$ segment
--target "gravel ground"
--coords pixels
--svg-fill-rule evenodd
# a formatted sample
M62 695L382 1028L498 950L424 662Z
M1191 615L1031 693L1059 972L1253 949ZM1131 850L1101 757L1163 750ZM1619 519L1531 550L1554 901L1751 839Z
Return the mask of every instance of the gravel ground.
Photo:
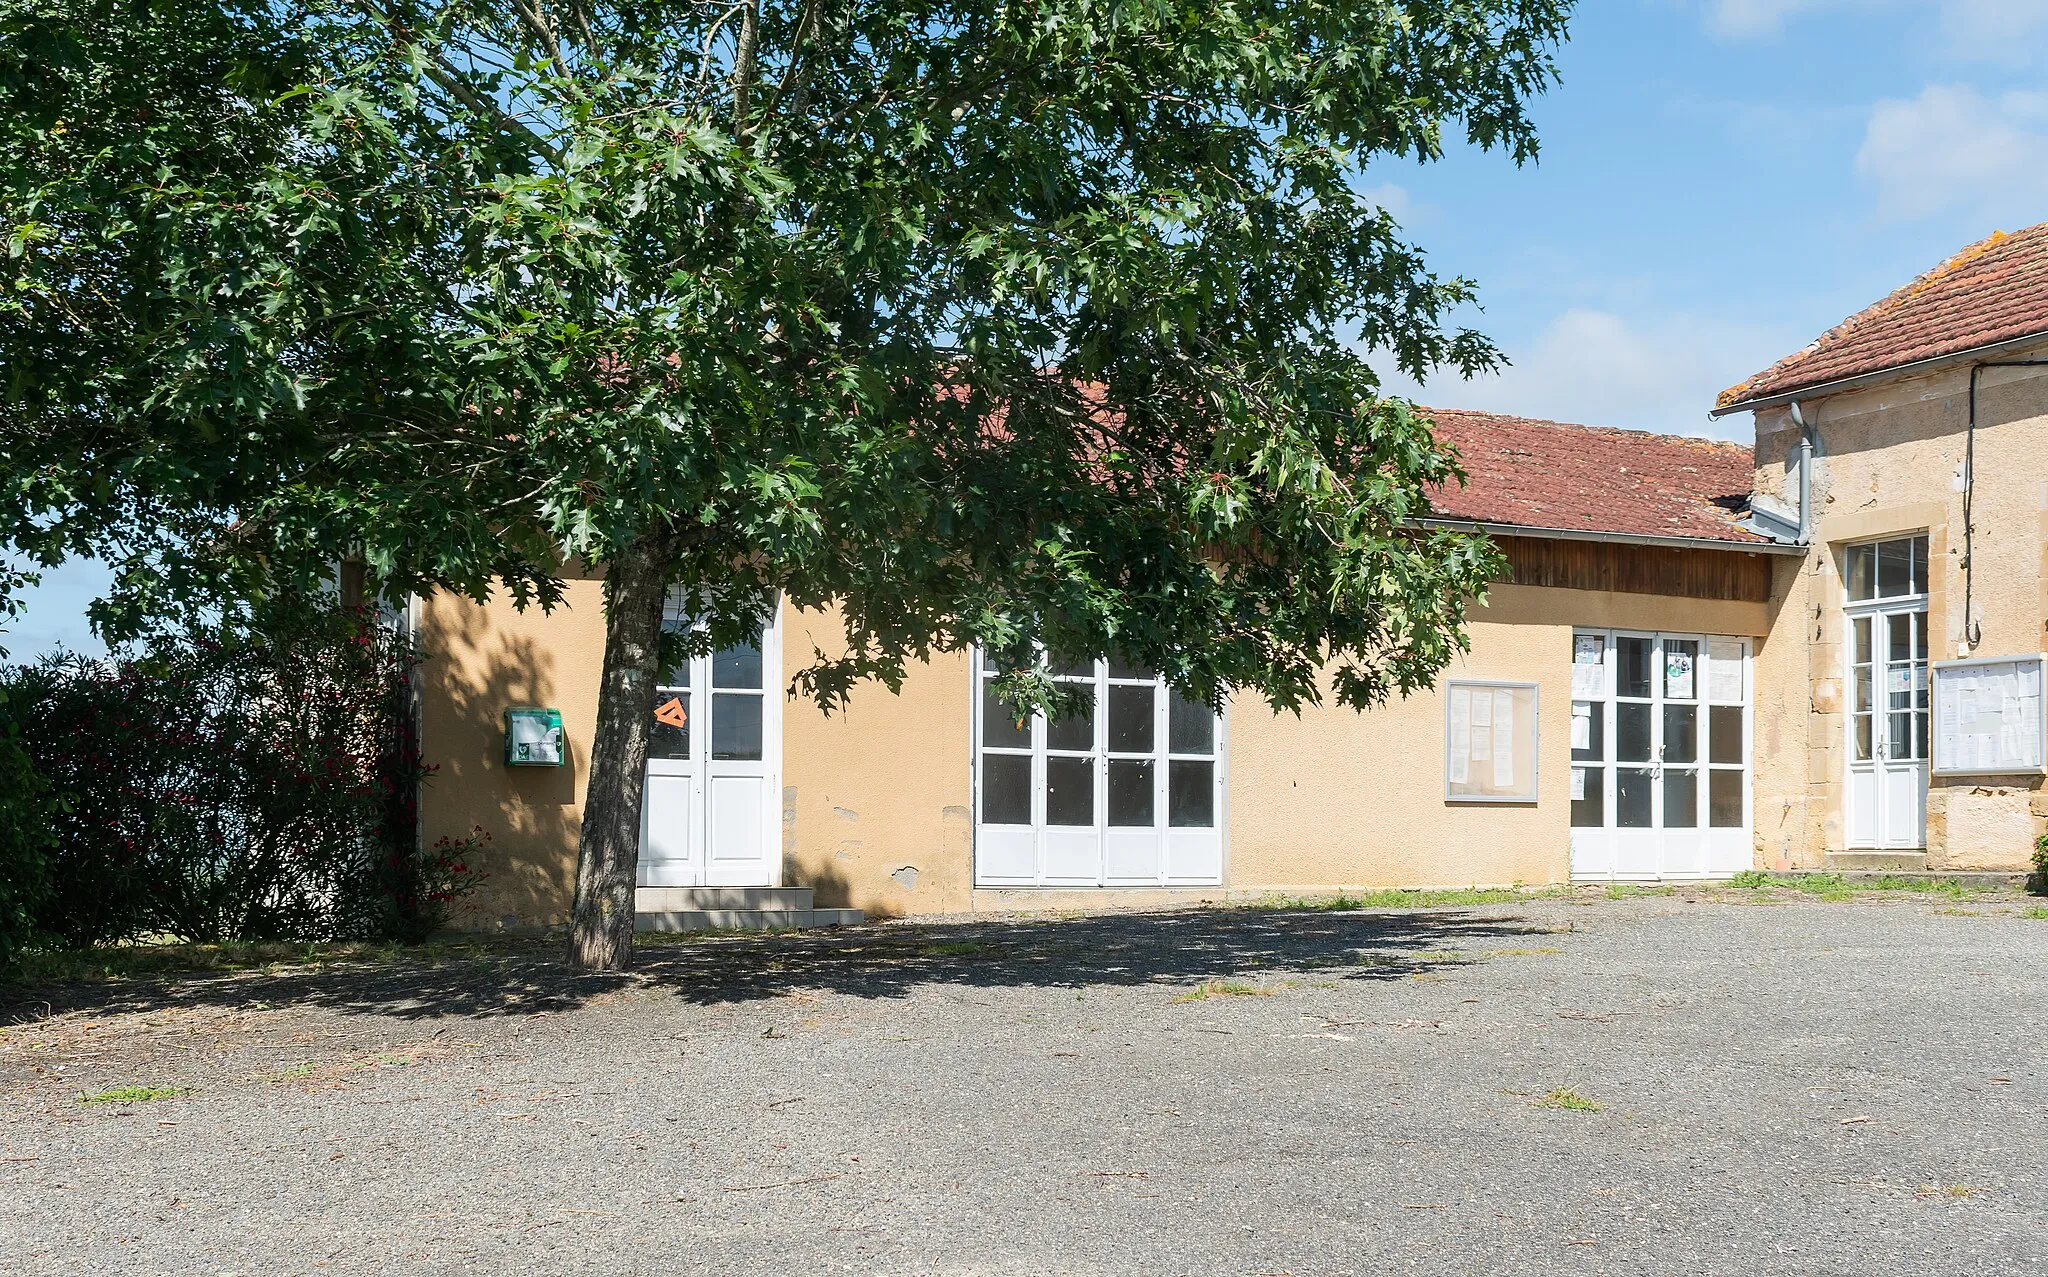
M573 978L538 954L453 963L270 972L62 990L10 1008L0 1046L0 1269L12 1273L1350 1273L1995 1274L2048 1269L2048 1119L2041 990L2048 986L2048 927L2015 899L1737 903L1735 892L1377 913L1196 910L1102 918L901 924L803 936L716 938L652 946L630 978ZM121 1087L180 1088L172 1098L84 1103L79 1097Z

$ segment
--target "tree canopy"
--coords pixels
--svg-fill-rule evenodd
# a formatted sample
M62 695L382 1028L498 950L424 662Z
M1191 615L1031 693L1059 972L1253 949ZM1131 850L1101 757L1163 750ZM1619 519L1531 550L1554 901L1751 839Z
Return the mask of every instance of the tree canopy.
M1449 130L1522 163L1537 153L1528 104L1552 82L1571 0L473 0L0 0L0 207L9 243L0 318L6 468L0 536L41 563L96 552L128 568L104 623L117 630L187 598L287 588L351 554L393 589L438 588L553 602L570 564L610 564L610 609L606 697L652 675L661 590L679 583L714 617L707 644L748 629L768 594L841 609L845 650L814 653L799 690L830 706L866 677L893 684L931 650L978 644L1017 659L1003 690L1025 706L1058 697L1026 657L1120 654L1210 702L1246 690L1288 708L1333 692L1357 707L1431 683L1462 642L1462 612L1498 564L1485 539L1415 527L1429 486L1457 481L1455 461L1410 404L1380 396L1372 351L1412 374L1484 371L1499 355L1451 318L1473 286L1434 274L1388 213L1361 193L1376 158L1439 156ZM602 724L592 803L605 773L635 814L645 726L607 755Z

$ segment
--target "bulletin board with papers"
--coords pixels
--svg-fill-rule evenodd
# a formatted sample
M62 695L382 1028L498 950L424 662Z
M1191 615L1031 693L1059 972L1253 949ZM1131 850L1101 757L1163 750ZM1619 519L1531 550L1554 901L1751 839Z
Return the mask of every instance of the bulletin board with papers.
M1453 802L1496 803L1533 803L1537 801L1538 760L1538 686L1534 683L1453 681L1447 687L1446 774L1446 800Z
M2021 657L1976 659L1934 664L1934 773L1944 775L2004 775L2042 772L2048 761L2048 721L2043 718L2043 655Z

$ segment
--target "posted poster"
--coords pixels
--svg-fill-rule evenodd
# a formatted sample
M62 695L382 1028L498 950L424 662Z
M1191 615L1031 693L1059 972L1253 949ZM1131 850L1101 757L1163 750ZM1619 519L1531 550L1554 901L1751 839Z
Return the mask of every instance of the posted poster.
M1573 767L1571 771L1571 799L1576 802L1585 800L1587 787L1587 768Z
M1512 790L1515 780L1513 733L1514 729L1514 693L1504 689L1494 692L1493 737L1493 786L1500 790Z
M1708 695L1710 700L1719 703L1740 703L1744 698L1745 686L1742 643L1731 640L1708 640Z
M1494 710L1493 699L1488 691L1482 689L1473 691L1471 715L1472 733L1470 755L1473 762L1489 762L1492 757Z
M1472 698L1470 689L1454 687L1449 692L1449 781L1454 784L1465 784L1469 782L1469 762L1471 751L1471 722Z
M1602 699L1605 695L1604 639L1599 636L1575 636L1572 676L1572 694L1574 698L1592 700Z
M1692 653L1674 650L1666 653L1667 677L1666 696L1671 699L1690 700L1694 698L1694 670L1695 658Z
M1572 708L1571 747L1575 750L1586 750L1591 748L1592 705L1581 702L1575 702Z

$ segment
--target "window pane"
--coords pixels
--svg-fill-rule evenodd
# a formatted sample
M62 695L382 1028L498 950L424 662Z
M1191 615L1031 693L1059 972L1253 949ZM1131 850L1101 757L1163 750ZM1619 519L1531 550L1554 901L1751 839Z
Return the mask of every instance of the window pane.
M1895 540L1881 543L1877 548L1878 580L1879 597L1903 596L1911 592L1911 569L1912 547L1909 541Z
M1916 659L1925 660L1929 654L1927 638L1927 614L1923 612L1911 613L1912 629L1912 638Z
M1092 826L1095 822L1094 793L1093 789L1094 763L1092 759L1049 757L1046 761L1046 819L1048 826Z
M1094 724L1094 707L1092 701L1075 713L1060 719L1048 721L1046 725L1046 740L1048 749L1071 751L1093 751L1095 747Z
M758 641L726 648L716 653L713 658L712 679L714 687L758 689L762 687L762 660Z
M1739 771L1717 770L1710 773L1710 823L1713 828L1740 828L1745 824L1743 809L1743 774Z
M1169 824L1175 828L1213 828L1215 824L1213 774L1214 764L1209 762L1175 761L1169 763Z
M1724 764L1739 764L1744 762L1743 723L1743 709L1739 706L1714 706L1710 712L1710 762Z
M1029 825L1031 821L1031 758L1026 755L983 754L981 779L982 821L989 824Z
M1698 771L1690 769L1666 769L1663 776L1664 796L1664 827L1668 829L1690 829L1698 826Z
M1147 667L1133 663L1120 657L1112 657L1108 662L1108 674L1111 679L1133 679L1151 681L1156 677L1155 672Z
M761 695L738 694L715 694L713 698L712 757L719 760L760 760L763 756L762 728L764 699Z
M1574 762L1601 762L1605 760L1605 704L1596 702L1575 702L1573 707L1574 717L1572 758ZM1587 743L1582 747L1575 745L1582 732Z
M658 692L649 749L649 758L684 759L689 758L689 713L691 698L686 689L664 688ZM681 724L665 721L665 717L682 717Z
M1652 707L1647 704L1618 704L1616 708L1617 742L1617 760L1629 762L1647 762L1651 760L1652 746Z
M1929 749L1930 715L1924 708L1914 714L1914 759L1924 760L1930 757Z
M1697 763L1699 756L1698 727L1698 707L1693 705L1677 705L1667 704L1664 708L1664 751L1661 759L1668 763Z
M1603 829L1605 823L1604 800L1604 771L1599 767L1576 769L1583 772L1584 798L1571 801L1570 823L1573 828Z
M1698 642L1694 640L1665 640L1665 698L1675 700L1695 700L1698 694Z
M1647 829L1653 827L1653 803L1655 784L1651 772L1641 769L1621 768L1616 771L1616 801L1617 827L1627 829Z
M1896 713L1888 716L1887 757L1891 759L1909 759L1915 756L1912 752L1914 739L1912 719L1914 715L1907 713Z
M1209 755L1214 753L1215 715L1206 705L1189 700L1176 692L1172 692L1169 707L1169 749L1171 753Z
M1028 717L1022 720L1021 726L1015 709L993 694L988 681L984 679L981 704L982 742L987 746L1011 748L1031 748L1031 723Z
M1054 677L1087 680L1094 678L1095 666L1093 661L1080 661L1056 664L1050 668Z
M1154 688L1150 686L1111 685L1108 696L1108 749L1114 753L1151 753L1154 748Z
M1148 828L1154 826L1154 762L1149 759L1112 759L1107 764L1107 794L1108 824L1113 827L1129 827Z
M1869 617L1859 617L1854 622L1855 663L1868 664L1873 660L1871 621Z
M1864 712L1873 708L1873 671L1871 666L1858 666L1854 671L1855 689L1854 712Z
M1856 761L1870 761L1874 756L1873 718L1869 713L1855 715L1853 737L1855 755Z
M1912 643L1912 616L1905 614L1896 614L1887 618L1889 639L1888 645L1889 661L1902 662L1910 660L1913 654Z
M1929 592L1930 588L1928 562L1929 538L1923 536L1912 539L1912 592L1917 594Z
M1624 697L1649 698L1652 690L1653 640L1623 636L1617 640L1618 669L1617 676L1617 694Z
M1847 553L1845 574L1849 600L1854 601L1875 598L1875 546L1865 545L1850 548Z

